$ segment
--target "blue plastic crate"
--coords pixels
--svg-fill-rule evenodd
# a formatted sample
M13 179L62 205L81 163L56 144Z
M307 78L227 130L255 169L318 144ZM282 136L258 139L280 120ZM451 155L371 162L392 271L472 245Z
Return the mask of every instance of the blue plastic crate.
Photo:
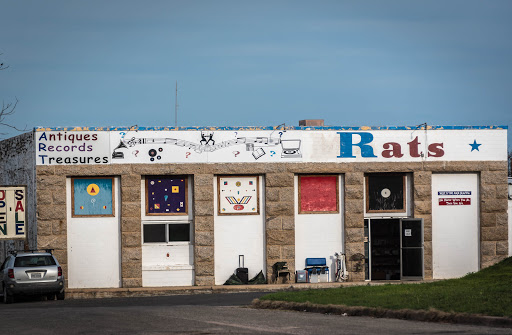
M306 258L306 267L317 266L326 266L326 258Z

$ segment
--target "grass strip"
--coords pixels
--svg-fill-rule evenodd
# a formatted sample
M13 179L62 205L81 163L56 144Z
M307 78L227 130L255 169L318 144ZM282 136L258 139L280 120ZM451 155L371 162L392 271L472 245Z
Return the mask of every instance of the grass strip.
M499 316L512 317L512 256L501 262L475 273L468 274L462 278L438 281L429 283L370 286L362 286L315 290L277 292L264 296L260 300L267 300L297 302L309 302L314 304L356 306L391 309L396 310L400 309L427 310L435 309L445 312L479 314L491 316Z

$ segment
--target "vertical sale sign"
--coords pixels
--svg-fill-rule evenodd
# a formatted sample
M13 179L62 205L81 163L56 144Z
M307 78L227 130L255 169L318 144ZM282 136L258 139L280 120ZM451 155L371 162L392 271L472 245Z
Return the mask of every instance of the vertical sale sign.
M22 186L0 186L0 239L24 239L26 236L26 210L25 212L26 204L26 187Z

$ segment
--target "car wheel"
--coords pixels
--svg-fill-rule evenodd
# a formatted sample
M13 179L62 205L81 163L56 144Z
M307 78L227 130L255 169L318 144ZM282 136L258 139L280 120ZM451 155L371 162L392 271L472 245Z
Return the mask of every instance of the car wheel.
M64 291L57 293L57 300L64 300L65 298L65 291Z
M3 301L5 304L9 304L14 302L14 296L8 294L7 289L5 285L3 285Z
M47 296L46 296L48 301L53 300L55 300L55 296L57 296L53 293L51 294L47 294Z

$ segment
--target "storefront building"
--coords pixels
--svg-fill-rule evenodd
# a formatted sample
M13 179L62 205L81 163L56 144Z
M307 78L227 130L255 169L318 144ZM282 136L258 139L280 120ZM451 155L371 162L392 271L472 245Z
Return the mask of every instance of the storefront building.
M330 280L334 280L336 251L346 253L350 281L454 278L491 265L509 255L507 157L507 126L336 127L310 126L305 121L305 126L294 127L88 128L43 128L0 142L1 186L26 186L23 236L14 241L3 236L2 248L53 248L66 273L69 287L128 287L222 285L239 266L239 255L243 256L250 278L262 271L270 284L275 281L272 265L285 261L292 272L305 268L306 258L326 258Z

